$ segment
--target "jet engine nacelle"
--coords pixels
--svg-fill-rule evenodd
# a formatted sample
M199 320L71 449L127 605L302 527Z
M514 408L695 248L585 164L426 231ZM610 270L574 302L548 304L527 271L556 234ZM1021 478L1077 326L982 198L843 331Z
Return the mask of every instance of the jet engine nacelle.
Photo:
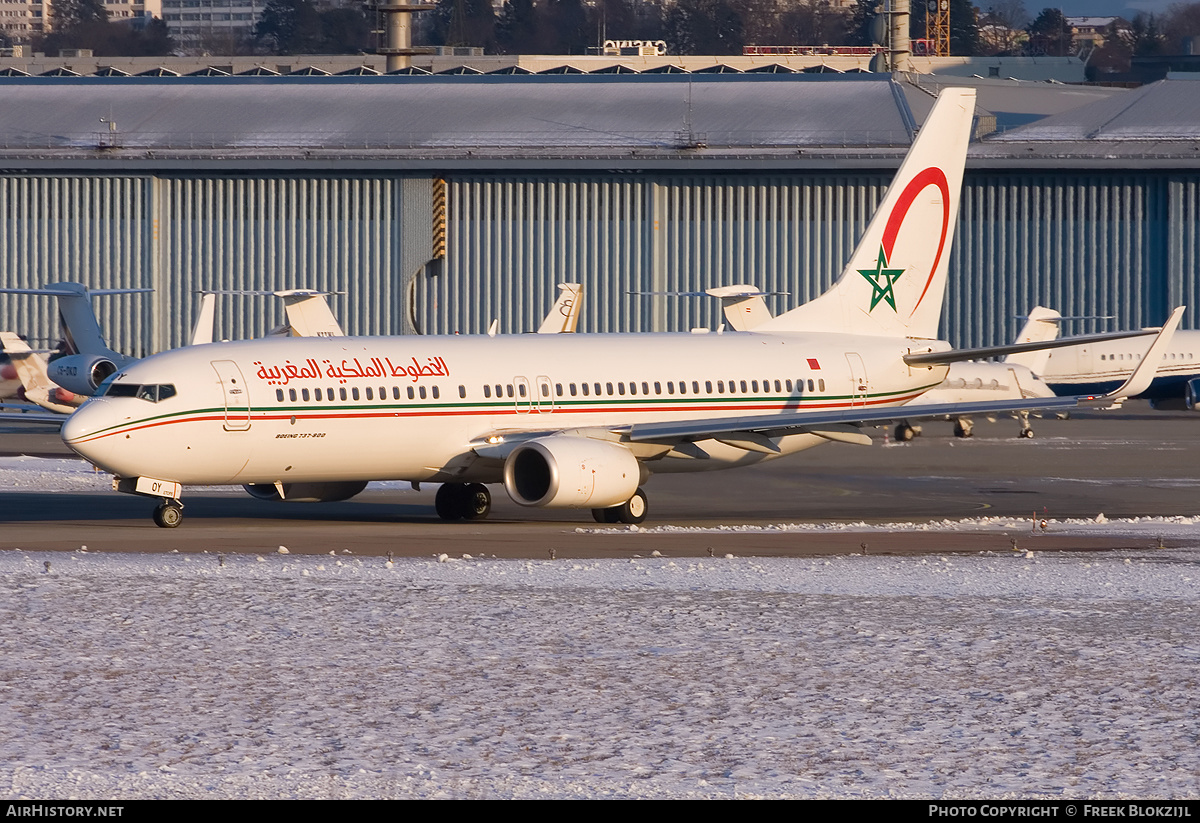
M243 486L246 492L257 499L274 501L295 502L335 502L348 499L362 492L367 486L367 481L346 481L342 482L296 483L282 483L283 497L280 497L279 489L273 484L248 484Z
M1185 389L1185 398L1187 410L1195 411L1200 410L1200 379L1192 379L1187 382Z
M513 501L524 506L554 508L605 508L621 504L630 499L638 488L641 474L638 462L628 449L618 444L578 436L556 435L529 441L518 446L508 457L504 469L504 486Z
M48 377L57 385L77 395L92 396L100 383L119 369L118 365L111 359L102 355L93 355L80 354L59 358L50 362L47 367Z

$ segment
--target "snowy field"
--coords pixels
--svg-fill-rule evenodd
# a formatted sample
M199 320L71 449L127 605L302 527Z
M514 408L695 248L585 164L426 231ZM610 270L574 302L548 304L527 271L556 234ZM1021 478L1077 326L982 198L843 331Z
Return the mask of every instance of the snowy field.
M1133 552L899 558L497 561L480 559L404 560L326 556L137 555L0 552L0 783L8 798L439 797L1200 797L1200 603L1200 549Z

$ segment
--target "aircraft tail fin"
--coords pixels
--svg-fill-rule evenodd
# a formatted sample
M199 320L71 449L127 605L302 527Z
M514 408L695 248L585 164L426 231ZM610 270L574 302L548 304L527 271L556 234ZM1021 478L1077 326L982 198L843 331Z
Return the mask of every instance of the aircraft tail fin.
M215 314L215 307L216 295L212 293L204 293L201 298L201 303L191 338L191 345L198 345L214 342Z
M951 248L958 212L961 185L974 114L975 90L948 87L943 90L838 280L822 295L759 326L762 331L813 331L935 339L941 314Z
M52 283L41 289L1 288L0 293L48 295L58 298L59 316L69 353L94 354L121 357L108 347L101 332L90 297L98 295L145 293L153 290L144 288L90 290L82 284L73 282Z
M67 403L59 402L62 395L67 394L69 400L76 398L60 388L48 378L46 361L36 353L14 332L0 332L0 346L9 357L21 382L25 400L52 411L67 413L74 410L78 403Z
M578 283L562 283L558 285L560 293L555 303L544 319L536 333L542 334L571 333L576 331L581 304L582 285Z
M306 290L275 291L275 294L283 299L292 335L298 337L339 337L346 335L330 309L325 293Z
M755 287L744 284L707 288L706 293L720 300L724 316L728 325L736 331L746 331L760 326L772 318L771 312L765 301L765 293Z
M1017 335L1015 343L1042 342L1056 339L1059 334L1062 317L1058 311L1036 305L1029 313L1026 323ZM1041 350L1007 355L1004 359L1005 363L1027 367L1035 376L1044 373L1050 354L1049 348Z

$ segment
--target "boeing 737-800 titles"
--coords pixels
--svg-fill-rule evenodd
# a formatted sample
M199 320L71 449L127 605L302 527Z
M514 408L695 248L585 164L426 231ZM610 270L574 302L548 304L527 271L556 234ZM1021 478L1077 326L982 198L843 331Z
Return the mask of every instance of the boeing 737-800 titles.
M652 473L702 471L752 465L829 442L869 443L857 425L913 416L913 408L897 408L942 382L950 362L981 356L979 351L956 351L936 338L974 105L973 90L944 90L840 278L821 296L746 333L673 334L282 338L197 346L157 355L123 369L63 426L63 439L76 452L114 476L115 489L161 498L154 520L166 528L180 523L182 486L244 484L283 499L345 499L374 479L443 483L435 503L443 518L479 518L491 507L487 484L502 483L512 499L523 506L590 509L599 521L639 523L647 512L642 485ZM1078 405L1078 397L1047 400L923 407L922 415ZM1104 404L1149 381L1154 369L1146 366ZM1177 309L1152 346L1147 360L1167 342L1180 316ZM983 356L1020 349L1000 347Z

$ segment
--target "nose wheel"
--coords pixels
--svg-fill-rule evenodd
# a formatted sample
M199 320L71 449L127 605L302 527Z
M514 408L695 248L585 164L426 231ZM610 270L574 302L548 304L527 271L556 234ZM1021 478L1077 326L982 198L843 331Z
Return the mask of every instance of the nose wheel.
M157 506L153 514L153 519L156 525L162 528L174 528L180 525L182 518L182 504L175 500L165 500Z

